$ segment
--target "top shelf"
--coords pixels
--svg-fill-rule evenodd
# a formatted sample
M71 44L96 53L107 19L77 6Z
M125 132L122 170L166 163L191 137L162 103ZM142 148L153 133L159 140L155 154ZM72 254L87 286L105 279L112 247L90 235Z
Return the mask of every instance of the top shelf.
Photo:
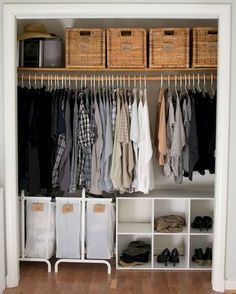
M145 73L151 72L149 73L156 72L173 72L171 71L180 72L216 72L218 68L161 68L155 69L151 68L139 69L132 68L124 69L111 69L107 68L103 69L93 68L44 68L24 67L19 67L18 66L17 71L34 72L62 72L60 73L69 72L147 72Z

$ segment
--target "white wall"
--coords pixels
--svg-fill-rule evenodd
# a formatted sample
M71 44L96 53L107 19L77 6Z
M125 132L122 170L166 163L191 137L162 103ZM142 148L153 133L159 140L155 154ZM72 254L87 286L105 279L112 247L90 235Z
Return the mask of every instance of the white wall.
M230 147L229 170L229 178L228 201L228 221L226 247L227 247L226 270L226 279L235 282L235 290L236 288L236 270L235 272L236 256L235 252L236 242L235 217L236 211L236 191L235 178L236 156L236 133L234 129L236 122L236 115L235 117L236 109L236 83L232 82L231 88L230 123ZM207 3L220 3L224 4L228 3L232 3L232 29L231 66L231 80L236 81L236 37L235 33L236 29L236 4L235 0L208 0ZM3 130L2 124L3 120L3 109L2 105L3 101L2 92L2 83L1 85L2 77L2 59L1 57L0 66L0 130L0 183L4 182L3 171L3 138L2 134ZM206 0L173 0L169 1L161 0L148 1L150 3L179 3L177 2L186 3L200 3L204 4ZM37 3L68 3L66 0L38 0ZM32 0L17 1L7 0L1 0L2 3L32 3ZM103 3L127 3L127 1L102 0ZM102 2L98 0L83 0L84 3ZM146 1L142 0L130 0L129 3L141 3ZM0 55L1 53L2 43L1 32L0 33ZM81 1L69 1L72 3L78 3ZM0 12L1 14L1 7Z

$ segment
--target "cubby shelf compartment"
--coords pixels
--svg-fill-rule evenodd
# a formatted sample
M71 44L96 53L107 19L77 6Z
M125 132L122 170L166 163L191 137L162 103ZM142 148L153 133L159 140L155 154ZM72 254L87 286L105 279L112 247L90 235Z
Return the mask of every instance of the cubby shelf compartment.
M116 268L119 269L139 269L137 270L144 269L148 269L152 268L152 236L150 233L149 235L145 234L146 235L140 234L128 234L124 235L119 235L118 239L117 237L116 256L117 256L116 263ZM137 265L132 267L124 267L119 264L119 257L122 253L128 246L130 242L134 241L138 241L139 240L143 241L145 242L151 246L151 250L150 255L149 262L146 263L141 265Z
M117 258L116 263L117 269L130 269L177 270L212 270L208 264L201 266L192 262L192 258L195 248L203 248L204 252L207 247L211 247L213 242L213 228L208 230L192 229L191 224L196 216L203 216L207 215L213 217L214 200L213 193L203 193L195 191L191 192L176 193L172 191L153 191L147 196L142 195L130 197L117 197L116 238L117 242L116 251ZM135 240L141 240L147 242L151 245L150 259L148 263L131 267L124 267L119 264L118 260L124 249L127 249L129 243ZM157 232L154 227L154 218L161 216L168 215L173 214L184 216L186 223L181 232L173 233ZM157 257L165 248L169 248L170 252L175 247L178 249L181 261L174 266L169 262L167 267L163 264L157 262Z
M202 248L203 252L204 253L207 247L208 247L212 248L213 240L213 235L200 235L202 236L196 235L192 235L194 236L190 236L190 266L188 266L192 269L212 269L210 268L212 267L207 264L201 266L198 264L192 261L192 257L194 254L195 249L200 248Z

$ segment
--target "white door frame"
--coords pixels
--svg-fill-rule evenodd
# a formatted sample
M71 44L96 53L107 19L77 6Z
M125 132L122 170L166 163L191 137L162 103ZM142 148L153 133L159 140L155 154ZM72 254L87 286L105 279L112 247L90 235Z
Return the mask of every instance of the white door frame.
M7 287L13 287L18 285L19 277L19 264L18 257L19 247L18 212L17 157L17 111L16 86L16 23L17 19L82 18L164 18L213 19L217 18L219 22L219 32L218 69L217 127L215 193L214 245L213 249L214 258L213 262L212 283L213 289L217 291L224 291L225 287L225 251L227 207L228 179L228 158L229 136L229 115L230 93L230 70L231 6L228 4L219 4L217 5L209 4L103 4L88 4L4 4L4 108L5 117L4 121L5 135L5 174L6 220L7 280Z
M3 190L4 189L0 188L0 293L3 293L4 290L6 285L5 268L5 239L4 222L4 207L3 202L4 204L3 197Z

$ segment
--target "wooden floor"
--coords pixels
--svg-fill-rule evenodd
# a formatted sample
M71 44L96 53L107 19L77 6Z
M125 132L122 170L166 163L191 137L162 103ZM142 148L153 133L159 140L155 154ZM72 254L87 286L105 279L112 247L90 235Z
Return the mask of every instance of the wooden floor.
M97 264L59 264L59 273L47 273L47 268L45 264L37 263L21 262L21 278L19 287L5 290L4 294L11 294L15 293L24 294L74 294L108 294L106 293L132 294L212 294L217 292L212 291L210 282L211 276L211 272L188 272L184 271L180 272L152 271L117 271L113 268L111 276L107 276L107 270L106 266Z

